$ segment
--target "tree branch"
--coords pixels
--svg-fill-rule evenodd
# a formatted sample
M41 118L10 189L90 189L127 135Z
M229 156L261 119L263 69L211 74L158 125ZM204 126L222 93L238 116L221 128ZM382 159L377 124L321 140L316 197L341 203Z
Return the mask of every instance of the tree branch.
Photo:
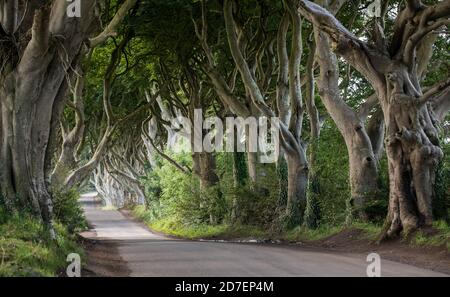
M302 44L302 25L301 18L297 11L297 9L292 0L285 0L285 4L289 14L290 14L290 20L292 28L292 42L289 63L289 96L291 101L292 119L291 117L290 130L296 139L300 140L303 118L303 104L300 77L300 66L303 49Z
M345 28L332 14L322 7L312 2L305 0L301 0L299 9L300 13L310 20L315 26L328 35L333 42L337 53L345 59L356 69L360 72L370 81L373 86L384 86L385 80L382 74L387 66L390 65L390 58L378 50L370 47L367 43L360 40L352 33ZM376 91L381 91L381 89Z
M190 168L186 168L182 166L177 162L169 156L166 154L156 146L153 139L148 133L145 126L151 118L150 116L146 121L143 122L142 126L142 130L143 134L150 143L157 153L171 164L177 168L177 169L186 174L189 174L193 172Z
M18 15L19 11L18 0L12 0L8 1L1 1L0 6L0 24L5 32L5 33L10 34L14 34L18 26Z
M370 112L378 103L378 98L376 94L373 94L363 102L360 106L358 110L358 115L361 121L365 121L367 118Z
M431 104L433 108L433 110L438 120L441 122L444 120L450 109L450 88L448 88L443 91L431 101Z
M450 79L445 80L447 81L443 81L436 84L430 88L419 98L419 103L424 104L432 99L437 96L444 91L447 91L450 87Z
M97 46L103 43L110 37L117 36L116 29L127 15L128 11L132 9L136 4L138 0L126 0L119 9L111 21L99 35L93 38L89 39L89 46L92 48Z

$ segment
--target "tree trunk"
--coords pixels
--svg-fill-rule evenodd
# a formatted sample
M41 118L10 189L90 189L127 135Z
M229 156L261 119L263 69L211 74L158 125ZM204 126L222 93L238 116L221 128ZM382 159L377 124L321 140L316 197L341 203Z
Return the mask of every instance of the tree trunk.
M363 221L367 221L369 217L366 211L367 204L374 199L379 192L378 170L375 156L374 156L369 140L365 131L362 131L346 137L347 139L351 138L347 144L349 156L349 174L351 194L348 204L347 224L350 224L354 218L358 218Z
M387 132L386 149L388 158L390 185L390 194L387 236L397 235L402 229L406 234L420 226L431 225L433 220L432 204L433 190L435 182L435 173L437 166L444 154L439 145L437 129L431 118L428 105L420 103L417 97L422 91L411 83L415 76L410 74L406 65L398 63L392 65L386 76L388 82L387 89L387 97L382 104Z
M420 83L432 52L433 37L429 38L435 31L448 24L450 13L449 1L441 1L428 6L418 1L407 1L398 14L393 27L392 41L388 42L382 24L375 17L373 39L370 44L358 38L343 26L332 14L322 7L307 0L301 0L300 5L300 12L310 18L317 30L329 36L335 44L336 52L340 55L369 81L375 91L383 111L386 130L386 148L388 164L390 188L389 207L386 228L383 238L397 235L402 231L407 234L418 227L429 225L433 222L432 209L433 188L435 181L435 170L443 154L438 141L437 125L443 112L448 112L448 98L442 101L442 95L450 89L450 80L439 83L429 89L426 93L422 93Z
M21 207L29 207L37 215L41 217L52 234L54 233L52 225L52 201L46 179L46 169L53 154L47 151L53 123L58 119L61 104L64 104L65 77L69 68L75 60L85 39L93 17L92 8L95 1L87 1L83 7L84 21L74 20L70 26L66 26L66 11L67 3L55 2L49 6L33 5L34 11L27 12L25 16L27 20L20 24L29 27L17 28L13 26L9 28L8 34L14 34L17 30L21 33L31 32L31 38L28 42L24 39L16 53L11 49L15 56L21 55L19 59L7 58L12 62L1 75L3 81L0 93L2 109L2 133L1 156L4 163L2 170L2 192L7 195L7 201L14 201L17 196ZM65 49L64 62L58 52L60 47ZM7 13L19 15L18 7ZM1 3L0 8L4 8L5 3ZM13 15L8 15L4 21Z
M318 80L319 91L322 101L344 139L347 147L349 159L349 177L351 192L347 205L347 223L349 223L356 217L365 221L368 217L365 211L365 206L378 192L378 177L377 160L373 151L372 144L361 119L356 112L351 109L342 99L339 95L339 90L338 83L339 75L336 55L331 50L328 39L322 32L315 28L315 38L317 46L316 55L321 70Z
M277 212L281 213L281 212L285 210L286 208L288 198L288 175L287 162L284 154L280 154L277 164L277 172L279 191L278 195L277 208Z
M303 219L303 215L306 208L306 192L308 181L308 170L302 162L298 159L287 156L288 182L287 200L285 217L284 222L284 227L291 228L297 226L301 224Z
M75 127L66 133L65 129L62 124L61 132L63 140L60 156L54 167L51 177L51 185L53 190L59 191L64 187L66 179L75 168L77 164L77 155L79 146L84 136L85 125L84 106L82 95L84 88L84 75L82 74L77 80L73 96L74 100L73 105L71 105L75 112ZM82 72L81 67L78 68L79 72Z
M200 153L200 186L202 191L207 195L211 195L213 197L206 197L211 198L215 199L212 201L213 205L210 212L210 224L214 225L220 222L223 218L215 211L221 206L223 197L219 187L219 178L216 172L216 161L215 156L211 153L205 153Z
M258 171L257 167L258 159L258 154L254 152L247 152L247 159L248 173L250 182L250 186L252 190L257 190L258 186Z
M317 228L319 224L320 216L319 197L320 193L319 176L317 153L319 149L319 140L321 127L318 109L315 104L315 84L314 73L315 51L315 43L311 42L309 46L309 54L306 67L306 86L305 90L306 96L305 105L309 117L310 129L310 138L308 151L309 151L308 159L309 165L309 176L307 192L307 203L305 213L304 225L308 228L313 229Z

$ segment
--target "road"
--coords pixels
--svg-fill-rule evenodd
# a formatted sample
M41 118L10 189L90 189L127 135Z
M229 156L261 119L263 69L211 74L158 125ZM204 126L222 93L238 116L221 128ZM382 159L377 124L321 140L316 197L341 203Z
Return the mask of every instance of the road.
M111 241L115 242L120 255L127 265L131 276L229 277L321 276L366 276L367 264L366 259L367 255L320 252L305 248L276 245L256 244L251 243L247 244L203 241L192 241L172 239L152 233L143 226L130 220L118 211L112 210L102 210L100 203L95 201L93 195L84 195L81 200L87 219L93 227L95 232L90 232L91 239ZM399 263L381 259L381 276L448 276L439 273Z

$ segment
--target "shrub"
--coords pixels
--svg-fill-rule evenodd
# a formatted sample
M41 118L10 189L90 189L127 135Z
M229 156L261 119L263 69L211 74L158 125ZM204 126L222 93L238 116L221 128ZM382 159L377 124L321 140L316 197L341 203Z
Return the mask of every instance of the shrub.
M212 187L203 191L200 188L198 178L194 175L188 175L179 171L171 164L164 160L161 160L159 165L149 171L143 181L145 187L147 211L146 212L147 220L156 220L163 217L168 217L183 224L200 224L210 222L211 218L216 218L219 220L223 217L226 210L219 186ZM174 154L173 156L178 162L191 165L190 154Z
M55 219L61 223L66 226L71 233L82 230L86 229L87 225L83 210L78 202L80 195L76 190L73 189L68 191L54 193L53 198L53 208Z
M443 146L444 154L444 159L440 163L437 169L436 174L436 180L434 189L435 193L435 197L433 203L433 210L435 218L445 220L450 223L449 211L450 207L450 154L450 144L445 142Z

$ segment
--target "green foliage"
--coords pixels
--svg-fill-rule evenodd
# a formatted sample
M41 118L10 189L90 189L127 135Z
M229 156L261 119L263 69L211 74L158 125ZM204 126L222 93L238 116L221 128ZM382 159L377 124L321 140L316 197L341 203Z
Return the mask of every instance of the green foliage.
M257 191L244 186L236 188L229 187L226 193L229 199L235 199L234 201L237 211L238 216L236 222L240 224L264 227L268 227L274 219L276 204L275 193L271 193L273 196L266 196Z
M55 219L64 225L68 228L69 232L73 233L73 232L86 229L87 225L87 222L85 218L84 213L78 201L80 197L79 193L74 189L67 191L54 193L53 198L53 208Z
M56 240L51 240L42 223L30 215L24 214L11 216L0 208L0 276L57 276L60 271L67 265L66 258L69 253L77 253L82 256L83 252L74 240L74 236L69 233L65 227L58 223L55 226L57 236Z
M279 181L279 187L278 208L282 208L286 205L287 201L287 191L288 183L287 179L288 173L287 164L285 158L281 158L278 160L277 169L277 177Z
M206 237L210 235L220 233L224 229L223 225L212 226L204 224L199 225L189 224L184 224L179 220L175 217L168 217L157 219L155 219L152 213L143 206L136 206L133 210L133 215L137 218L148 224L150 228L158 232L161 232L170 235L193 239L194 238L201 238Z
M277 199L278 199L278 183L274 166L264 166L265 176L260 177L260 183L251 187L245 183L235 186L232 167L232 154L217 154L217 172L222 176L218 185L204 189L200 189L200 182L197 176L184 174L178 170L171 164L164 160L155 168L149 170L146 177L143 181L145 188L147 200L147 210L145 214L145 220L149 222L162 220L176 223L185 226L189 225L196 226L207 224L230 223L233 207L237 208L239 224L268 227L274 219ZM187 154L171 154L178 162L191 166L191 157Z
M321 224L339 225L344 223L347 215L346 208L346 203L350 196L348 168L348 154L345 143L335 125L328 119L322 129L317 156L318 177L320 186L320 193L318 201L321 211Z
M147 224L152 230L166 234L189 239L203 239L224 238L231 239L254 238L263 238L268 234L260 228L255 226L241 225L232 225L224 224L211 226L211 225L202 224L198 225L188 224L183 224L169 217L154 220L144 206L136 206L133 211L133 215Z
M309 182L310 183L307 194L307 201L304 220L303 225L310 229L318 228L320 220L320 209L319 200L320 194L318 186L318 178L314 175Z
M216 186L205 189L200 189L200 183L197 177L193 175L188 175L178 170L171 164L164 160L161 165L148 172L146 177L143 181L146 190L147 204L151 217L155 219L170 217L179 222L186 224L199 224L209 222L211 218L223 218L227 208L224 200L221 196L220 186ZM187 165L190 161L190 156L186 154L180 154L172 156L179 162Z
M450 146L449 144L444 144L444 160L440 162L440 163L436 172L436 178L434 192L435 190L435 195L433 203L433 210L435 218L449 221L450 219L449 215L450 205L450 164L449 160Z
M225 216L231 218L231 211L233 207L236 212L236 218L235 223L239 224L255 226L266 228L270 228L277 215L276 209L278 208L279 192L279 181L277 175L277 169L274 164L258 164L257 170L259 173L257 184L243 183L234 184L234 180L232 164L233 154L228 153L218 154L218 172L221 172L221 189L225 197L226 204L230 209ZM246 167L243 171L247 180L247 171ZM239 165L246 166L246 163Z
M436 232L434 232L431 234L427 234L423 231L418 231L411 240L411 244L419 246L445 246L450 252L450 225L446 222L441 220L434 222L433 226Z
M284 237L287 240L292 242L305 241L311 241L320 240L338 233L342 231L344 227L337 226L321 225L319 228L313 229L307 228L303 226L300 226L291 230L287 231Z

